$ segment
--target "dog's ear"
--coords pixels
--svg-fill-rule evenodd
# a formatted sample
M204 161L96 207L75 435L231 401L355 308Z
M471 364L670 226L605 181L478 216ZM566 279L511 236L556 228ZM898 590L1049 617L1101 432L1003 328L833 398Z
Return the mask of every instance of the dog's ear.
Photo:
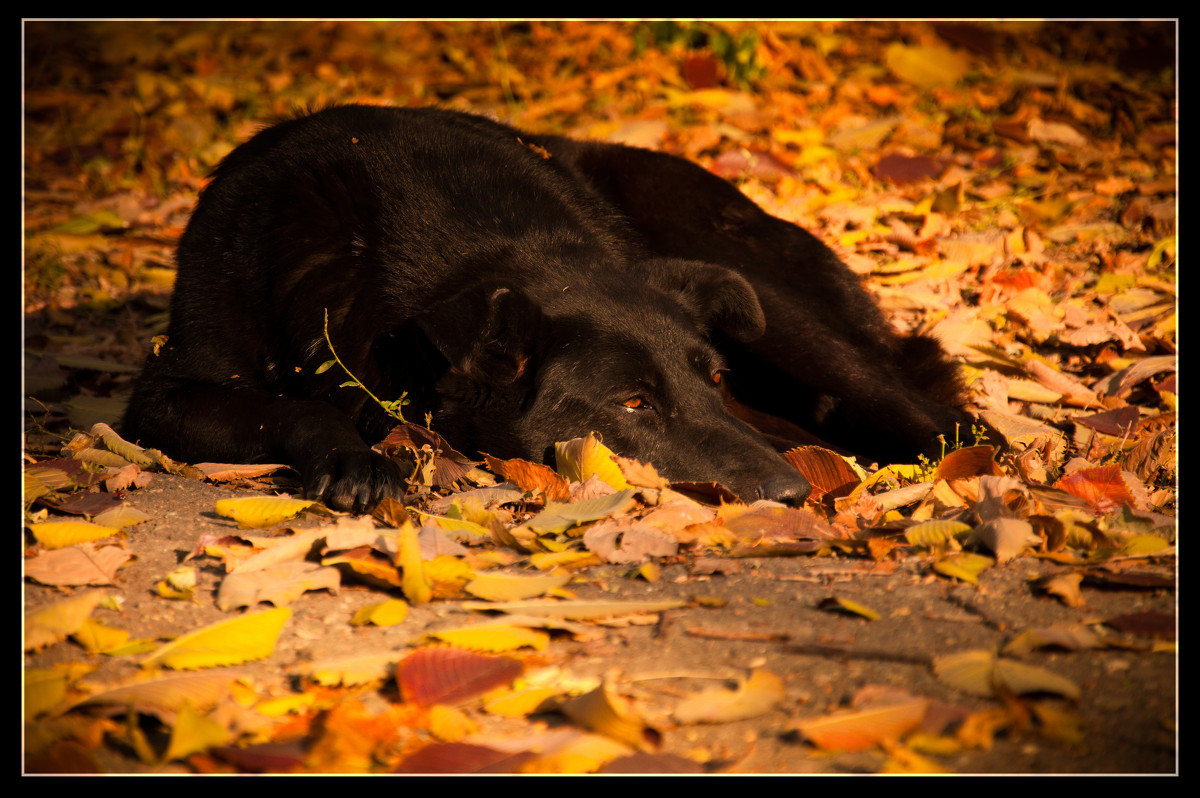
M472 287L447 300L436 304L415 321L432 345L448 360L452 370L476 382L496 386L513 385L531 371L544 333L544 317L539 306L521 291L495 283L489 283Z
M648 260L642 264L647 281L653 286L669 294L673 294L704 329L716 327L738 341L745 342L759 338L765 331L765 318L755 291L742 276L725 267L698 261L670 258Z

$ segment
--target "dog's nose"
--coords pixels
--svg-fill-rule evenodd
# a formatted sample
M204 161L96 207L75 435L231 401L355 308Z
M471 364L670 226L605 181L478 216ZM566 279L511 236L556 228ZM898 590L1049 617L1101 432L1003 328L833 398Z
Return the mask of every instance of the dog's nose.
M791 472L777 475L765 481L758 489L759 494L762 498L796 507L800 507L811 492L811 484L798 472Z

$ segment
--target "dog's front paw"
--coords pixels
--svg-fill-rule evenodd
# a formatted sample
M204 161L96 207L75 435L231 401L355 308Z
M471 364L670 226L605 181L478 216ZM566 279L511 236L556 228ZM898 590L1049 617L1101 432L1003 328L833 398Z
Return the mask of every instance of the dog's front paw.
M333 509L355 513L367 512L386 496L401 497L404 491L404 480L398 465L387 457L370 449L333 449L304 470L305 495Z

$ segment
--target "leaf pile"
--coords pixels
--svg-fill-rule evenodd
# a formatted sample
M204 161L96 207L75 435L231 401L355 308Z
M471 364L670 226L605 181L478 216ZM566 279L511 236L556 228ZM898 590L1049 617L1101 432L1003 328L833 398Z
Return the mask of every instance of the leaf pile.
M1104 698L1055 670L1053 652L1174 656L1175 616L1133 608L1119 618L1090 612L1097 592L1173 591L1176 580L1176 121L1172 24L678 23L37 23L26 24L25 393L27 397L24 704L26 772L85 772L108 767L111 749L147 767L209 772L705 772L737 769L745 749L674 741L747 722L784 730L796 757L871 755L853 766L892 772L951 770L956 757L1009 741L1079 750L1090 744L1081 711ZM1005 440L999 448L976 446L966 429L937 462L862 464L811 446L785 454L815 487L805 509L739 504L718 486L673 485L590 436L559 444L556 468L517 460L469 461L421 425L402 425L380 447L411 466L410 496L354 519L290 497L296 482L283 465L183 464L120 439L111 428L133 373L161 330L173 272L171 250L207 170L266 118L331 100L444 105L493 114L523 127L654 147L693 159L733 181L763 208L818 232L865 278L900 328L932 332L965 364L974 408ZM828 659L876 658L916 665L929 680L909 689L871 684L835 688L843 700L815 704L792 675L751 662L738 672L585 675L563 647L593 644L599 631L692 618L716 600L698 590L682 601L662 592L664 571L684 566L693 581L782 557L819 564L851 563L857 577L910 572L932 590L987 591L1036 564L1031 590L1074 622L1004 628L996 650L961 644L933 655L870 651L843 640L804 642L795 632L687 624L688 637ZM197 539L187 560L157 575L152 602L228 613L225 623L181 625L172 638L137 638L119 590L147 515L137 498L162 473L239 487L245 495L210 508L224 532ZM380 642L374 654L312 661L291 650L309 634L288 609L356 590L372 597L336 622ZM807 610L869 627L900 623L849 582L824 579ZM607 579L649 587L639 598L597 598L592 586Z

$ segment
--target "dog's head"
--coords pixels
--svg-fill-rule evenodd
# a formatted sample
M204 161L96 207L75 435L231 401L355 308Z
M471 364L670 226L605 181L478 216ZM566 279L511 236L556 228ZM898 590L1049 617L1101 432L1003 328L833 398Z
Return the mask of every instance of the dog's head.
M544 460L558 442L597 431L616 453L650 463L672 481L718 481L747 501L762 497L799 504L809 492L809 485L757 432L727 413L723 388L725 364L711 340L720 334L744 342L763 334L764 317L754 292L744 279L725 268L675 259L645 262L638 273L598 271L575 285L543 287L536 293L513 284L482 283L431 309L416 324L448 364L438 382L438 429L450 440L492 455Z

